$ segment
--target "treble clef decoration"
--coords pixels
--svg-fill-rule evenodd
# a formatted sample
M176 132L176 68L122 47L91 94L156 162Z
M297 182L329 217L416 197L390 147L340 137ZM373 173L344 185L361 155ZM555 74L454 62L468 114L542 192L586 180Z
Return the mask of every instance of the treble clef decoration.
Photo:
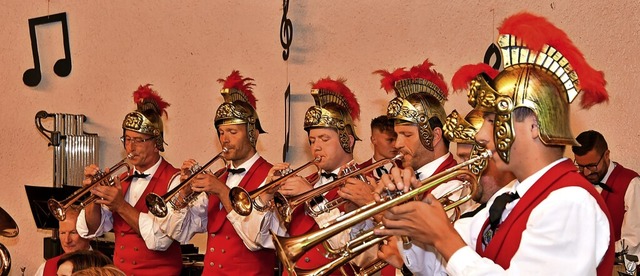
M293 36L293 28L292 21L289 19L287 17L289 2L288 0L283 0L283 13L280 28L280 41L283 48L284 49L282 53L283 60L287 61L289 56L290 47L292 42Z

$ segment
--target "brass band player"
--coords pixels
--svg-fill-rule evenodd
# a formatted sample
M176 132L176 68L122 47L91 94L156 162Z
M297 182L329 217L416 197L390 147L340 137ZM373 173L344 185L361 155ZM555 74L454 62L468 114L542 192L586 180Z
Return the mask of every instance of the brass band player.
M308 140L313 157L322 157L318 164L321 176L313 175L309 177L291 177L279 188L278 192L285 196L292 197L322 186L332 182L341 175L343 170L353 163L353 151L358 138L355 132L354 120L359 119L360 107L354 94L345 84L345 79L334 80L329 78L320 80L312 85L311 93L316 104L308 109L305 116L304 127L308 134ZM312 231L316 231L342 215L344 206L340 207L314 217L306 214L303 207L297 208L294 212L287 231L290 236L297 236ZM326 258L326 252L322 245L319 245L309 251L296 262L296 267L303 269L315 269L331 261ZM351 237L349 228L329 240L328 242L333 248L342 247ZM320 205L336 199L338 186L311 203ZM368 255L364 254L352 262L357 264L369 261L375 257L375 250L371 250ZM371 194L372 188L363 182L359 182L369 198L362 201L374 201ZM275 164L274 169L284 169L288 164ZM336 271L331 275L340 275L340 272ZM264 200L270 199L267 193ZM347 205L353 203L348 201ZM347 270L348 274L353 273Z
M256 109L256 99L253 93L253 79L244 77L237 71L233 71L227 78L217 80L224 85L220 92L225 100L217 109L214 121L221 147L228 149L223 154L224 159L229 162L228 166L213 174L209 172L197 175L187 185L187 193L192 192L199 193L190 206L177 210L170 205L168 215L162 220L163 229L178 241L186 242L197 232L206 232L208 236L203 275L271 275L276 265L275 251L268 249L273 247L269 231L271 223L278 223L277 219L264 212L254 211L248 216L241 216L233 210L229 197L230 188L239 186L249 191L257 189L264 181L272 165L260 156L256 149L259 134L264 133ZM183 163L181 179L185 179L189 176L191 167L195 165L195 160L188 160ZM282 228L276 225L273 230Z
M468 100L472 107L484 113L484 121L475 138L479 144L496 153L492 158L499 170L512 172L517 180L509 192L498 196L487 211L474 217L465 229L455 229L445 218L441 204L431 196L420 202L412 202L389 209L383 221L387 228L376 234L409 235L418 243L434 246L447 262L446 271L451 275L501 274L541 275L558 274L585 275L611 275L613 264L613 237L609 213L603 200L592 185L577 172L574 163L563 156L566 145L576 145L569 125L569 104L582 92L582 107L588 107L606 100L607 96L603 74L590 66L565 33L543 18L529 13L520 13L506 19L499 29L498 45L501 49L504 68L495 78L488 80L480 75L470 86ZM409 183L401 181L395 183L385 182L390 189L406 189ZM416 220L412 213L417 211L429 220ZM432 263L413 264L434 267ZM407 224L409 218L417 223Z
M170 184L171 177L179 171L161 157L160 152L164 152L164 139L163 124L161 116L169 105L148 85L138 87L133 96L138 109L125 116L122 126L123 130L122 142L126 152L132 156L128 162L135 167L129 178L115 186L99 185L90 192L100 198L82 210L77 220L77 230L83 238L93 238L113 229L115 236L114 264L128 275L136 274L143 275L159 274L166 275L179 275L182 268L182 258L179 244L159 230L145 204L145 196L152 192L162 195L179 183L177 178ZM91 182L89 178L97 173L99 169L95 164L85 168L85 185Z

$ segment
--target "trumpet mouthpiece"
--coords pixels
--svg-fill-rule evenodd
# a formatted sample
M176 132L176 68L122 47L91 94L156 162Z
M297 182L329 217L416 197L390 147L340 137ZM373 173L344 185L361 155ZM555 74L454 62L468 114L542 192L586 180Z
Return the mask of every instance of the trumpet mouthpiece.
M228 151L229 150L225 147L223 147L221 151L223 152L221 153L227 153Z
M134 154L133 156L133 153L129 153L126 157L126 159L130 159L133 158Z

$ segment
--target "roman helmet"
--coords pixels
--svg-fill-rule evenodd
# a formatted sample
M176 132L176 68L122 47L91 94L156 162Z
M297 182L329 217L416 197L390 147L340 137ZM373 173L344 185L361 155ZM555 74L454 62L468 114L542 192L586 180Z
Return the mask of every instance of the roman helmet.
M220 91L225 101L217 109L214 121L214 124L217 130L220 125L239 125L246 124L248 139L255 149L258 138L253 131L257 129L261 133L265 133L261 126L256 109L256 99L252 92L255 85L252 78L244 78L239 71L235 70L225 79L218 79L218 81L224 85Z
M348 153L352 153L354 144L350 144L349 135L353 136L356 141L361 140L356 136L354 120L359 120L360 112L360 107L354 94L345 84L346 79L340 79L334 80L328 77L320 80L312 84L311 94L314 99L315 105L309 108L305 114L304 125L304 129L308 132L313 128L333 128L338 132L340 144L344 151Z

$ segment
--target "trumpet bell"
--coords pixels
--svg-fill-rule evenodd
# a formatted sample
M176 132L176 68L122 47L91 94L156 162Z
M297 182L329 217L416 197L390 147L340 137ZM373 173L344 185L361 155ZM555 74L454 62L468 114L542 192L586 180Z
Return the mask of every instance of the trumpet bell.
M147 208L148 206L148 211L157 217L166 217L168 213L168 209L166 205L165 200L160 196L154 193L150 193L145 197L145 201Z
M47 201L49 209L54 216L57 220L61 221L65 220L66 216L66 211L65 206L58 201L54 199L50 199Z
M0 276L6 276L9 274L11 267L11 258L9 252L4 245L0 243Z
M249 192L248 192L242 187L237 186L232 188L231 189L229 195L230 200L232 204L234 210L239 214L243 216L247 216L250 215L253 209L252 204L253 206L253 201Z

